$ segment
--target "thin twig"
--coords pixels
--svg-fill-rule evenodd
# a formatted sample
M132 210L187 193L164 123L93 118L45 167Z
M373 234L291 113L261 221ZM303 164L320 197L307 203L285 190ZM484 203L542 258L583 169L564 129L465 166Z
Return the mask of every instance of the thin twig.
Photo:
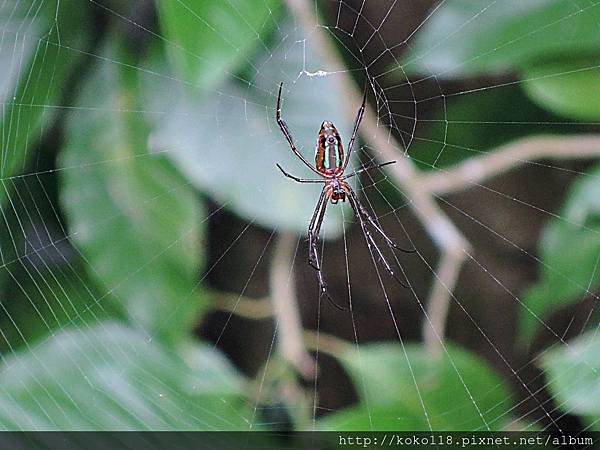
M273 312L270 298L255 299L241 298L237 295L221 293L214 293L212 307L218 310L229 312L248 319L257 320L263 320L272 318Z
M321 331L317 332L310 330L306 330L303 334L306 347L314 351L318 351L320 353L325 353L338 359L339 359L347 352L352 351L353 347L349 342L330 334L324 333Z
M220 293L214 293L216 298L213 303L213 308L217 310L229 312L245 319L252 320L262 320L274 317L274 313L271 300L269 298L259 299L252 299L245 297ZM302 333L304 345L307 349L331 355L339 359L345 352L351 351L353 347L351 343L336 336L319 331L318 333L312 330L304 330Z
M399 158L403 153L403 148L387 130L379 127L377 114L367 106L360 131L362 137L372 147L377 149L376 157L382 161L397 160L397 164L389 166L388 173L410 201L411 207L441 251L440 260L441 266L437 272L427 304L428 321L424 321L423 333L426 345L431 353L438 354L442 345L443 329L430 333L428 327L445 323L448 304L464 259L464 251L470 251L471 247L467 240L440 208L431 192L423 188L422 175L408 158ZM323 27L318 26L313 4L310 0L286 0L287 5L297 19L307 30L311 30L311 38L315 40L315 49L321 52L324 60L328 62L329 68L339 76L339 85L344 95L339 99L345 103L343 110L347 111L350 118L354 114L356 106L360 104L362 95L346 69L337 50L325 33ZM444 265L448 261L454 263Z
M434 344L440 341L445 334L448 311L450 305L449 301L431 301L431 299L439 299L450 294L457 282L460 268L466 258L465 252L454 252L450 251L442 253L435 278L442 281L434 283L430 298L430 302L428 306L428 316L429 320L424 322L430 326L423 325L424 341L429 344L429 350L433 352L437 355L441 354L442 347ZM435 292L436 288L439 292Z
M282 356L297 369L300 374L307 379L311 379L314 375L314 361L304 346L302 335L303 331L295 291L295 279L292 268L292 264L297 243L297 237L291 233L282 233L276 240L275 248L270 271L270 294L274 313L277 323L278 343Z
M524 138L493 149L481 156L470 158L447 169L430 173L423 178L423 189L440 195L467 189L488 179L499 175L524 164L529 164L533 161L541 159L579 159L596 158L600 156L600 136L596 135L546 136L545 135Z

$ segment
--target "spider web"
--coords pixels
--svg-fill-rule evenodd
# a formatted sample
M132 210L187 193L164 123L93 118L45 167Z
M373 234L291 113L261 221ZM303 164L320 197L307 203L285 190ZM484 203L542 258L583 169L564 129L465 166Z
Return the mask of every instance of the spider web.
M275 162L302 178L308 173L293 157L274 120L278 83L284 81L283 115L301 152L310 160L320 122L332 118L346 143L359 102L343 88L366 81L375 128L364 121L352 168L388 159L378 142L392 147L398 163L438 177L453 175L453 165L492 154L492 149L520 137L557 131L562 134L593 131L598 122L566 120L529 103L525 112L510 109L510 101L522 101L525 82L570 74L558 68L524 79L505 73L458 79L435 67L419 74L408 69L434 51L461 45L461 37L500 17L497 1L485 1L465 20L411 61L402 58L419 48L417 38L450 3L330 1L304 9L317 17L314 25L276 6L257 29L248 22L252 51L247 53L220 22L210 22L190 1L176 0L188 19L212 30L213 37L241 51L245 71L222 67L222 83L204 93L202 83L175 70L158 56L131 62L118 43L68 40L76 24L61 25L60 18L73 5L56 2L48 31L36 29L48 1L4 1L0 9L7 18L1 29L0 58L9 68L0 85L3 98L2 149L2 329L1 429L284 429L294 423L302 429L327 429L352 423L352 416L335 416L359 405L370 430L406 428L413 418L405 411L381 402L376 384L394 382L389 370L403 369L400 395L414 398L415 428L435 430L456 414L471 418L451 425L456 429L530 429L557 432L598 428L595 420L577 422L578 406L565 401L539 366L550 353L573 349L572 338L595 340L595 269L582 280L542 259L537 246L543 225L551 221L573 224L561 208L567 186L579 179L597 181L588 161L541 160L526 153L499 157L518 169L489 179L468 181L458 193L431 193L433 202L471 245L458 249L465 262L455 285L437 266L444 253L420 200L386 168L354 179L353 188L384 229L404 247L415 247L416 254L400 254L377 240L386 257L411 286L405 290L391 279L373 247L369 248L350 208L329 205L319 249L331 294L350 311L340 312L319 297L314 270L305 263L307 253L304 235L320 186L295 184L279 175ZM158 47L202 58L207 57L182 47L152 19L153 5L142 4L141 13L90 0L83 5L130 39L138 39L152 56ZM560 316L543 316L523 299L541 270L563 277L565 285L576 286L582 302ZM522 31L519 38L495 42L463 65L475 64L496 51L597 9L597 2L573 2L556 16ZM105 153L81 151L99 141L111 147L113 134L146 135L145 145L124 153L110 147ZM88 70L74 93L61 97L62 64L72 58ZM128 77L137 77L147 96L142 103L129 102L125 88L118 104L104 102L119 80L127 87ZM545 333L531 352L521 348L515 331L521 313ZM294 367L284 358L299 354L281 347L281 342L303 342L317 366ZM146 240L123 264L111 259L111 248L125 245L138 234ZM441 404L431 383L447 381L464 402ZM298 305L304 336L294 336L294 309L266 300L269 296ZM431 308L435 285L449 304L449 315ZM163 343L181 339L176 351L183 362L162 356ZM201 348L175 334L186 326L204 341ZM169 381L170 370L185 371L189 384L174 387ZM482 364L492 376L479 385L470 371ZM152 298L135 298L146 283L157 288ZM165 291L154 273L178 279ZM460 106L481 104L481 120ZM102 414L88 418L87 395ZM596 374L596 361L583 357L581 366ZM482 148L471 143L484 129L488 135ZM251 380L247 388L239 388L239 369ZM244 7L227 1L228 8L244 17ZM340 53L336 56L321 45L323 37ZM25 79L27 96L16 88L16 79ZM576 69L582 73L598 68L591 62ZM433 328L441 313L446 330ZM193 397L190 388L213 397ZM222 351L238 366L237 370L216 350ZM186 94L190 88L201 91L198 98ZM119 114L125 124L105 119ZM441 379L425 377L439 369ZM72 125L60 125L67 114Z

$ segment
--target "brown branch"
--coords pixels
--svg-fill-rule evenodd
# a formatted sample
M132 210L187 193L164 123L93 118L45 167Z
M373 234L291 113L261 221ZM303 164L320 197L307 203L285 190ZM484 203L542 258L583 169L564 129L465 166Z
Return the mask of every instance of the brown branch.
M218 310L230 312L242 317L253 320L262 320L271 318L273 315L273 311L271 306L271 302L269 298L259 299L240 298L236 295L220 293L214 293L213 307Z
M422 179L422 189L440 195L454 192L469 188L486 180L533 161L541 159L579 159L596 158L600 156L600 136L596 135L546 136L545 135L524 138L504 145L492 150L481 156L470 158L448 169L430 173Z
M274 317L274 313L271 300L269 298L259 299L253 299L220 293L214 293L215 299L212 306L217 310L230 312L240 317L251 320L262 320ZM339 359L343 353L351 349L352 345L347 341L330 334L305 329L302 333L302 341L307 349L329 354Z
M450 303L448 298L457 282L460 269L466 257L466 252L458 252L448 251L442 253L438 267L437 272L434 276L438 282L434 283L430 297L430 301L428 305L428 313L426 317L426 321L423 325L423 335L424 341L433 355L440 355L442 348L438 343L441 342L445 334L446 324Z
M304 346L302 335L303 331L295 291L295 278L293 272L292 264L297 243L297 237L291 233L282 233L276 240L275 248L270 271L270 296L275 317L279 348L284 358L296 368L301 375L307 379L313 379L315 371L315 363Z
M321 332L316 332L312 330L306 330L304 333L304 340L306 347L314 351L317 351L321 353L325 353L338 359L340 359L344 353L349 351L352 349L352 345L348 342L333 335Z

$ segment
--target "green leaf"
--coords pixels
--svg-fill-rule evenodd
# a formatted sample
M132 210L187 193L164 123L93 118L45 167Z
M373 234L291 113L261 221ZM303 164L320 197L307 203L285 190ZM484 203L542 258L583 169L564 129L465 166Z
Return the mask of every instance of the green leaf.
M195 356L201 355L202 365L193 370L169 348L164 347L140 332L114 322L101 322L93 327L65 330L30 351L5 359L0 371L3 383L0 399L0 429L16 430L237 430L248 429L246 420L250 413L241 394L242 380L217 351L206 347L196 347Z
M325 417L321 422L321 429L386 430L429 430L429 420L433 429L452 430L499 429L508 421L507 413L511 408L510 396L500 378L488 366L473 355L457 347L447 344L448 355L442 354L439 359L434 358L420 345L407 345L406 355L399 344L366 344L357 349L353 349L342 356L341 362L349 373L359 394L360 404L352 409Z
M583 416L590 423L597 423L600 418L600 386L598 382L600 370L600 336L596 331L586 333L564 345L553 348L543 355L541 365L545 372L545 377L549 389L556 403L562 411Z
M587 59L576 61L557 61L540 64L526 68L523 73L525 91L536 102L549 110L566 117L582 120L596 121L600 120L600 61L596 60Z
M150 154L146 148L149 129L143 115L139 112L136 71L102 61L94 68L78 102L79 109L68 117L65 147L60 156L59 167L69 168L61 172L61 202L66 212L70 233L90 263L90 271L101 283L101 290L111 294L116 301L123 304L132 320L150 332L172 337L184 335L195 321L203 300L195 286L201 262L200 241L205 215L202 205L191 187L178 173L163 154ZM117 54L117 45L109 44L103 54L123 61L127 57Z
M165 47L177 70L177 75L204 92L210 91L215 85L222 81L224 73L231 75L243 64L252 65L252 54L259 48L266 48L265 40L277 22L281 2L277 0L196 0L180 2L166 0L158 2L161 25L167 43Z
M532 60L556 54L583 55L596 52L600 49L600 35L597 30L600 19L600 5L590 0L574 3L561 0L511 0L493 1L449 0L436 10L419 31L415 40L411 44L412 50L405 60L404 70L411 73L430 73L447 78L458 78L485 73L501 73L525 66L530 66Z
M387 405L375 405L367 407L364 403L330 415L329 415L319 421L319 431L339 431L343 430L348 431L399 431L404 430L409 431L424 430L428 430L428 426L423 411L419 412L399 404Z
M2 130L0 141L1 154L0 163L0 175L5 179L24 171L28 158L34 153L30 148L37 143L45 130L51 126L53 118L60 109L55 107L63 95L66 81L83 54L70 48L85 49L87 38L87 6L73 0L50 0L42 2L30 0L10 0L0 4L0 28L2 32L2 44L0 50L0 101L3 105L0 126ZM3 188L0 192L0 201L7 196Z
M288 171L300 177L314 178L318 177L298 161L275 122L275 107L279 81L293 79L304 69L305 54L309 54L316 67L307 68L314 71L328 66L319 61L310 41L298 44L299 39L309 34L288 22L279 26L283 41L280 46L265 53L256 65L262 72L250 87L231 81L225 81L216 94L200 97L189 94L182 85L172 85L147 77L144 97L148 103L144 109L148 111L164 111L168 114L148 114L154 130L150 140L153 151L165 151L185 176L198 188L242 217L269 228L294 230L304 235L323 184L299 184L283 176L274 164L279 163ZM352 132L351 116L342 109L339 98L343 95L334 75L320 78L302 76L285 85L282 104L283 116L290 128L297 146L309 161L315 160L313 154L320 125L323 120L332 118L346 143ZM337 236L341 233L341 206L347 208L347 217L351 216L348 204L328 207L328 217L323 226L324 235ZM156 66L159 73L165 73L164 64L157 58Z
M588 290L593 291L600 283L600 220L600 167L580 177L569 190L567 202L558 215L561 218L553 218L543 230L540 242L540 257L541 261L539 281L528 290L523 297L523 306L520 316L520 331L522 340L526 342L531 340L540 326L540 322L549 317L552 312L585 298Z

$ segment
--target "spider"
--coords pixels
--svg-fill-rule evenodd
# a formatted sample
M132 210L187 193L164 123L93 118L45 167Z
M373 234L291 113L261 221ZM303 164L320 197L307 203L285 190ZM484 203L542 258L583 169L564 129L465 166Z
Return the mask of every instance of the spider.
M383 230L375 219L370 215L346 180L363 172L380 168L397 162L393 161L365 166L349 174L345 174L351 155L357 132L364 114L367 93L366 89L354 123L353 132L348 144L348 153L344 155L343 143L339 134L333 123L329 121L322 122L318 136L314 165L310 164L306 158L299 152L294 143L290 132L285 122L281 117L281 100L283 81L279 87L276 110L276 120L292 151L310 170L320 177L319 179L307 179L294 176L285 171L280 165L276 164L280 171L287 177L299 183L324 183L308 228L309 254L308 262L316 271L321 294L325 295L333 305L340 309L344 309L334 302L329 294L323 276L317 250L317 245L320 231L328 201L335 205L340 201L345 202L347 198L358 220L370 251L375 252L390 275L403 287L409 287L398 278L374 239L368 227L370 226L383 237L389 246L406 253L412 253L417 250L406 250L399 247Z

